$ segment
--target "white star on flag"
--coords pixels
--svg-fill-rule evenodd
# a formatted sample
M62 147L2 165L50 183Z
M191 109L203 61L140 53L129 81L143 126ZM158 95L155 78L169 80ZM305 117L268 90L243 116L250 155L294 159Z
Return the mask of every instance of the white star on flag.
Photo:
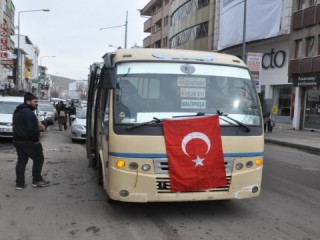
M204 162L205 158L200 158L197 154L197 158L194 160L191 161L195 162L195 167L200 166L198 165L204 166L203 164L203 160Z

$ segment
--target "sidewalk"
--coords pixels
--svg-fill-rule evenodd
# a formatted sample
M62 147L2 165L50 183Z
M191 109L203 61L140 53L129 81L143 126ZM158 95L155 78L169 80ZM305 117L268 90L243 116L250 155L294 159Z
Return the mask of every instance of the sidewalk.
M293 130L291 125L281 124L276 124L276 125L272 132L266 132L265 135L265 142L278 144L281 145L308 150L314 151L320 153L320 130L313 131L309 130Z

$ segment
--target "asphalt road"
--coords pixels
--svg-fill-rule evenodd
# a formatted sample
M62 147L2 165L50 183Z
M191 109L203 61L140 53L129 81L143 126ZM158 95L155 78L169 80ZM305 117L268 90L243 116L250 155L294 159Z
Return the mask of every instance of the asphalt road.
M45 164L43 170L44 177L52 181L52 185L48 188L38 189L31 187L31 161L26 172L27 188L19 191L15 190L15 179L14 170L16 158L16 154L11 142L0 140L0 240L52 240L77 239L81 240L94 239L127 239L146 240L159 239L168 240L179 239L253 240L259 239L268 240L320 240L320 160L319 156L297 150L269 144L266 145L265 164L261 197L255 199L209 202L151 203L146 204L124 203L109 204L102 189L96 185L97 180L94 171L88 168L84 143L71 143L69 128L66 132L57 131L57 126L45 133L42 138L45 156Z

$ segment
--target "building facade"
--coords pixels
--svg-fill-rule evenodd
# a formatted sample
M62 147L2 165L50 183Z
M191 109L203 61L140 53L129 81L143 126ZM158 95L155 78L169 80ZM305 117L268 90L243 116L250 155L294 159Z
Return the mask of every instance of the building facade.
M150 17L145 23L144 31L151 28L155 14L165 11L163 6L167 8L169 23L167 38L167 44L169 48L176 48L213 51L217 51L232 54L242 58L249 52L262 54L260 79L259 94L262 102L269 110L274 120L279 123L289 123L296 129L310 128L315 129L320 129L320 55L320 0L270 0L267 5L261 0L246 0L246 29L243 29L244 23L244 0L227 1L219 0L170 0L168 5L164 5L162 1L150 1L143 10L151 8L157 2L159 3L158 11L140 12ZM145 44L148 40L152 38L154 33L149 30L151 34L144 41L144 47L162 47L162 45ZM261 12L257 9L263 5ZM237 9L233 14L231 8ZM264 7L275 5L269 9ZM161 35L165 35L163 28ZM233 40L230 36L234 35Z
M298 0L293 2L292 29L290 43L290 48L289 77L295 87L294 98L294 120L293 125L296 129L300 129L304 128L309 129L320 129L320 0Z
M15 55L14 52L14 44L10 37L14 34L14 16L15 8L11 0L0 0L0 58L0 90L2 91L14 87L14 71L13 73Z
M18 85L19 85L18 90L28 91L32 91L35 93L39 92L38 86L40 85L36 82L38 79L38 61L40 52L38 47L32 43L29 37L24 35L20 35L20 57L15 60L19 61L19 74L15 76L19 75L18 80L19 81ZM12 39L17 47L18 45L18 35L12 35Z
M169 22L169 0L151 0L140 12L141 16L149 17L148 19L144 24L144 32L151 34L143 40L143 48L169 48L168 36Z
M246 53L262 53L259 94L265 113L269 112L277 123L292 123L294 110L292 100L294 89L288 77L290 35L291 27L292 5L292 0L282 0L281 2L274 1L274 8L280 7L277 13L269 13L271 19L264 21L258 22L250 28L250 22L258 17L251 13L254 11L262 11L257 14L263 15L267 14L267 11L271 12L275 9L257 9L252 5L247 5L246 11L248 23L246 24L247 28L246 37L254 40L249 41L247 38L245 47ZM240 18L240 23L241 29L240 34L241 44L234 45L221 50L226 53L238 56L243 59L243 35L242 29L243 23ZM250 36L250 32L258 32L260 27L265 32L269 31L267 24L273 20L275 21L269 27L273 28L274 25L277 25L272 37L265 38ZM221 33L221 19L220 14L217 14L215 26L215 33L214 50L218 51L219 37L219 33ZM217 12L222 1L218 1ZM238 10L244 9L242 5Z

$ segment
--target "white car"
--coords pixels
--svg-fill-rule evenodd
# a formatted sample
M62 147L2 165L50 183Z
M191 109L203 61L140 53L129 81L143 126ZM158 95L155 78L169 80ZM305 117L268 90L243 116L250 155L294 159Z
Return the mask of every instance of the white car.
M38 106L37 112L38 116L43 117L46 122L50 124L54 124L55 118L55 110L52 104L45 104L39 103Z
M13 114L16 107L24 102L24 98L22 97L4 96L6 97L0 97L0 137L7 138L12 138L13 136L12 123Z
M77 140L86 140L86 116L87 110L86 108L82 108L78 114L75 116L73 115L69 116L73 119L74 119L72 123L71 128L72 141Z
M85 100L83 100L80 105L81 108L87 107L87 101Z

